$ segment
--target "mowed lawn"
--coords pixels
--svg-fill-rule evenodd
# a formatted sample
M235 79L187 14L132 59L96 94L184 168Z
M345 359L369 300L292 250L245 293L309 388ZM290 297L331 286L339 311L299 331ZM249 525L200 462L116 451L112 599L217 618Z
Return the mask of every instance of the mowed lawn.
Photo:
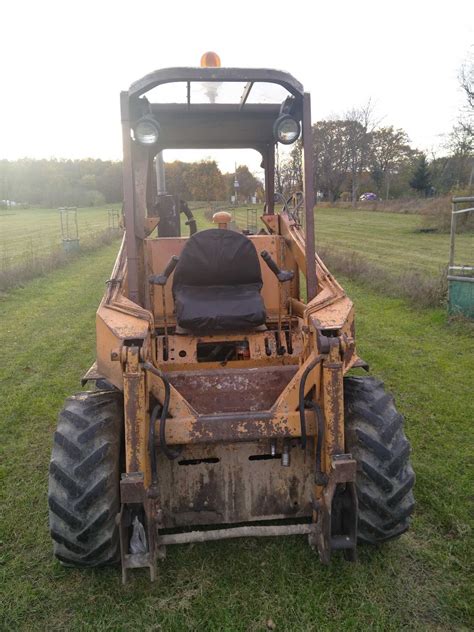
M332 209L316 207L315 213L316 241L317 246L341 252L354 251L363 258L381 267L389 268L392 273L412 271L430 275L439 275L447 266L449 259L449 234L418 232L423 223L420 215L411 215L336 208ZM457 264L474 265L474 232L459 234L456 239Z
M22 263L26 260L33 260L46 256L55 250L61 247L61 225L60 214L57 209L48 209L36 208L22 209L12 208L0 210L0 269L5 269ZM120 210L121 206L116 204L105 207L79 208L77 212L78 231L81 242L85 243L108 227L108 209ZM74 237L74 223L71 215L70 222L71 237Z
M122 588L118 568L82 571L63 568L52 559L47 516L47 472L56 417L66 395L78 390L80 377L94 359L94 316L118 246L113 245L78 259L66 267L27 284L0 301L2 359L0 379L1 546L0 587L0 630L27 630L264 631L270 619L279 631L400 630L473 630L470 522L473 479L469 467L473 440L472 423L474 415L472 389L474 338L464 324L448 324L442 310L417 311L400 300L383 298L351 284L346 287L356 302L359 352L395 394L398 405L406 417L406 431L412 443L417 505L412 530L401 539L377 549L360 547L357 564L345 563L337 553L330 567L322 567L303 537L218 542L169 548L167 560L159 565L159 581L151 585L145 571L133 571L130 582Z
M433 276L439 275L449 262L449 234L420 233L421 216L347 209L332 209L316 207L315 216L317 245L326 248L335 249L340 252L356 252L363 258L394 273L414 271ZM57 209L11 209L0 211L0 270L42 257L61 247L61 233L59 213ZM84 244L108 227L108 208L119 210L119 205L110 205L110 207L80 208L77 213L80 240ZM457 263L474 264L474 232L457 235ZM205 217L202 206L195 213L199 229L211 225ZM241 207L236 213L242 227L246 228L247 216L247 207ZM260 216L261 206L249 207ZM189 233L182 217L183 236ZM251 211L249 215L250 225L255 220Z
M340 253L355 252L363 259L385 269L393 275L410 271L437 277L445 271L449 259L450 237L448 233L426 233L419 230L422 226L421 215L368 211L356 209L326 208L315 206L315 219L316 246ZM456 238L456 262L465 265L474 265L474 232L458 234ZM247 219L246 215L247 207L241 207L236 213L240 228L245 228ZM195 211L199 229L212 225L205 217L203 211ZM258 207L257 216L260 217L263 208ZM249 222L254 216L249 212ZM183 227L183 234L187 234L187 229Z

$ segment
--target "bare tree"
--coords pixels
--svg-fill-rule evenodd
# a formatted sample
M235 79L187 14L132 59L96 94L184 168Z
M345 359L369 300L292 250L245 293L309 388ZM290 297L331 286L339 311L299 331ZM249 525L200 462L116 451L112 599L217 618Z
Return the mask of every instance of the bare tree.
M471 113L474 111L474 54L471 49L469 57L465 64L461 68L459 76L460 85L464 92L467 100L467 107L470 109Z
M283 195L283 187L281 171L282 167L282 162L280 156L279 147L277 142L275 150L275 174L274 172L275 180L275 191Z
M346 130L346 143L349 160L349 166L351 178L351 195L352 205L355 206L358 194L360 176L367 166L369 156L371 140L371 136L375 129L376 123L373 116L374 112L372 101L369 99L366 105L359 108L355 108L347 112L344 118Z
M316 189L321 191L326 199L333 201L339 196L347 180L350 162L347 147L347 137L346 122L339 120L329 120L327 121L320 121L313 125L314 177Z
M278 166L276 173L276 179L278 190L286 196L290 195L296 191L301 190L303 186L302 181L302 148L301 141L298 141L293 147L289 155L284 160L280 160Z
M368 165L373 179L379 190L385 188L385 199L389 198L391 180L392 174L396 173L404 163L413 156L413 151L409 145L409 139L405 131L401 129L394 129L393 126L379 128L371 133L371 138Z
M472 187L474 179L474 159L473 155L474 147L474 48L471 48L467 61L461 68L459 76L460 85L464 92L466 99L466 104L457 124L455 125L451 134L451 141L455 146L457 150L456 155L462 155L462 162L470 161L470 169L469 186Z

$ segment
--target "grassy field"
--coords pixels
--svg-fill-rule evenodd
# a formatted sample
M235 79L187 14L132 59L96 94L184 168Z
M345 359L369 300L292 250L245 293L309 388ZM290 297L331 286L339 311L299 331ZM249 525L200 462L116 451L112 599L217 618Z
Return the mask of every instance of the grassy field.
M449 234L422 233L418 230L421 225L420 216L346 209L332 209L316 207L316 233L318 246L339 253L355 252L364 260L395 273L414 272L431 276L439 276L447 264L449 253ZM25 210L8 210L0 212L0 272L28 262L34 267L38 261L61 248L61 234L58 210L36 208ZM108 220L107 207L78 209L79 236L84 246L107 228ZM474 263L474 233L465 233L458 236L457 241L458 263ZM203 203L196 203L200 209L194 212L200 229L209 225L202 209ZM246 207L238 210L237 215L245 225ZM183 235L188 232L183 219ZM259 216L262 208L256 207Z
M354 251L372 263L401 271L416 271L424 274L437 275L447 266L449 257L449 234L420 233L421 220L420 216L346 209L317 208L315 213L316 235L317 245L342 251ZM457 236L456 243L459 263L474 264L474 233L464 233Z
M331 247L344 251L353 250L374 263L433 274L437 273L446 265L449 253L449 234L419 233L421 223L420 216L346 209L332 209L316 207L316 223L317 243L324 247ZM34 208L0 211L0 261L2 266L15 264L28 257L46 254L61 244L61 234L58 210ZM86 240L91 236L107 228L108 219L107 210L118 205L107 207L86 208L78 209L79 238ZM466 233L458 235L457 244L460 260L469 263L474 256L474 233ZM207 225L202 210L196 210L195 214L201 226ZM238 217L244 222L246 207L238 210Z
M384 295L409 299L416 307L438 307L446 304L447 290L446 268L449 256L449 234L420 232L421 216L348 209L336 209L317 207L315 213L317 249L328 268L337 276L346 276ZM456 244L456 263L474 264L474 232L458 234ZM204 212L198 210L196 214L200 229L209 225ZM237 212L241 229L246 227L245 208Z
M400 409L407 417L406 429L413 446L413 462L417 475L415 494L418 503L412 530L397 541L378 549L360 548L359 562L351 566L336 555L329 569L321 566L303 537L212 543L170 548L156 584L150 584L144 571L135 571L128 585L121 587L119 569L84 571L64 569L52 559L47 520L47 470L57 413L67 395L79 389L79 378L94 359L94 315L118 246L112 245L75 260L69 265L12 292L0 302L2 361L0 369L1 556L0 577L0 630L9 630L212 631L264 631L270 619L277 630L288 632L356 630L398 631L402 630L465 631L474 629L472 588L469 572L472 562L469 499L473 483L470 469L473 409L472 384L474 337L462 324L448 324L442 310L414 310L401 300L385 298L350 283L347 288L356 302L359 352L395 394Z
M315 207L316 246L342 253L354 252L369 262L397 272L412 271L431 276L438 276L447 267L449 256L449 234L419 232L422 224L420 215L407 215L399 213L388 213L348 209ZM456 248L459 263L474 264L474 232L458 234L456 241ZM237 211L242 227L245 227L245 207ZM202 210L195 213L203 228L206 224ZM259 206L258 215L262 212Z
M60 215L57 209L44 209L40 208L18 209L0 210L0 268L5 269L20 264L26 260L40 258L46 256L61 246L61 234ZM108 225L108 209L120 210L120 205L111 205L107 207L79 208L77 213L79 237L82 242L86 242L90 239L106 229Z

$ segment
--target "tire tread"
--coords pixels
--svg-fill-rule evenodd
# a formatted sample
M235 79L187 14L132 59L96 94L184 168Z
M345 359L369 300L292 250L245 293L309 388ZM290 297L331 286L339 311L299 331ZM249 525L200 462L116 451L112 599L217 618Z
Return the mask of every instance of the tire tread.
M398 537L408 529L414 506L413 488L415 480L415 475L409 461L410 446L403 429L404 419L395 407L392 395L385 391L383 382L373 377L351 377L344 377L344 390L346 425L346 449L357 460L358 470L356 485L359 504L358 527L358 538L361 543L376 544Z
M118 391L95 391L80 393L67 399L58 419L58 426L54 436L52 455L50 466L48 501L50 530L54 553L57 559L67 566L97 566L115 562L118 555L118 532L115 519L119 509L119 468L123 411L122 394Z

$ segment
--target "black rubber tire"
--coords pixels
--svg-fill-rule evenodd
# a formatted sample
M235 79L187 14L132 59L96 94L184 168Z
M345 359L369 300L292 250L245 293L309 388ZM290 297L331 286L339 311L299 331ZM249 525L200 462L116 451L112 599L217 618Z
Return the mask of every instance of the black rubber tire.
M392 395L386 392L381 381L373 377L351 377L344 378L346 451L352 454L357 462L357 478L356 485L359 509L358 516L358 542L369 544L378 544L397 537L408 529L415 502L412 489L415 481L415 476L409 460L410 446L403 429L404 418L396 409Z
M105 391L118 391L118 389L111 383L106 379L104 378L100 378L96 380L95 385L96 390Z
M115 519L119 509L119 477L120 473L121 437L123 430L123 398L120 392L107 391L81 392L68 398L59 416L50 465L48 502L50 531L53 542L54 555L64 564L70 566L99 566L116 562L119 558L119 547L118 530Z

